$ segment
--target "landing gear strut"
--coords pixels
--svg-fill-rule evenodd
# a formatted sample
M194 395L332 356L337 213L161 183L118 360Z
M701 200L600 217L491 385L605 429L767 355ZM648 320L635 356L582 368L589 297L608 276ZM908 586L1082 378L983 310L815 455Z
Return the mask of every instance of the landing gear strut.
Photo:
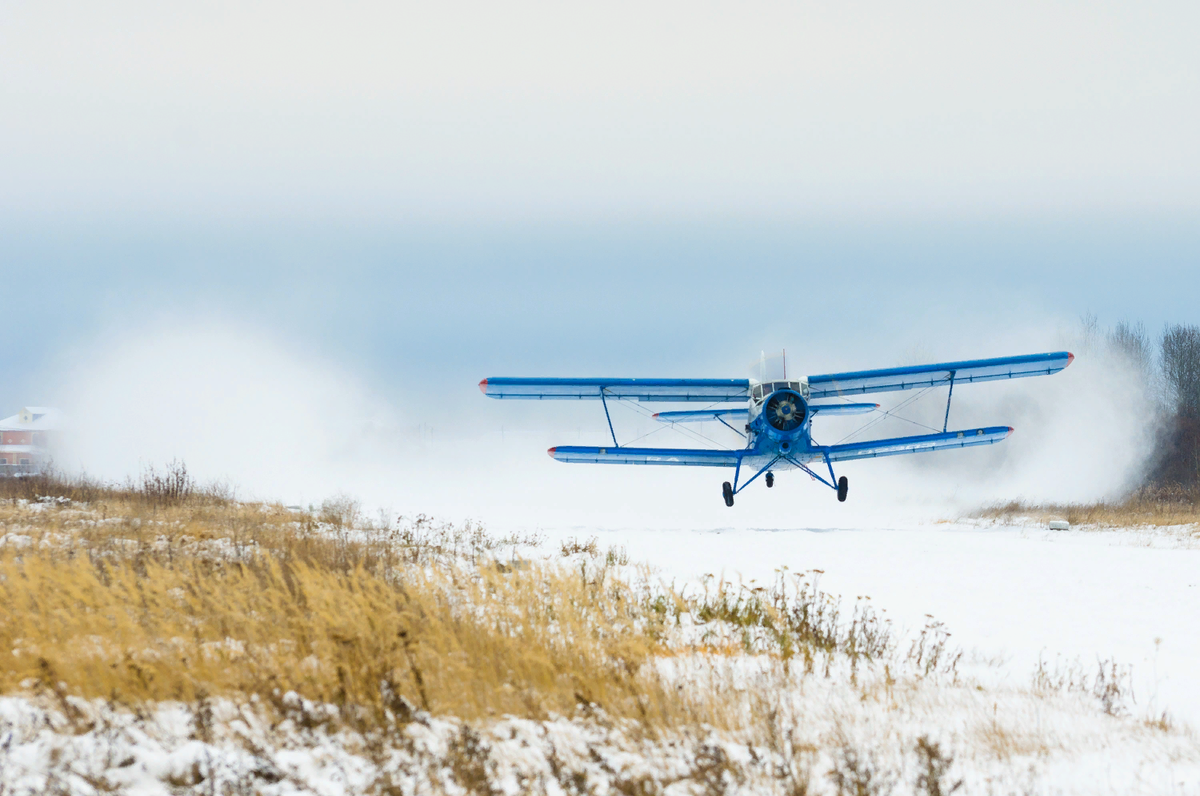
M723 483L723 495L725 503L728 507L732 507L734 504L734 499L732 485L728 481Z
M774 483L774 473L768 472L765 476L765 482L767 487L769 488L773 487Z
M848 480L846 476L843 476L838 479L837 492L837 497L840 502L845 502L847 497L848 489Z

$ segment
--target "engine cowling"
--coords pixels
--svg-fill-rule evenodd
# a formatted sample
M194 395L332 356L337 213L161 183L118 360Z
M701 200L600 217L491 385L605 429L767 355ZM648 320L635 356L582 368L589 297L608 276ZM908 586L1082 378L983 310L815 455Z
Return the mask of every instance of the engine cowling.
M799 393L789 389L781 389L768 396L763 406L762 415L769 434L781 440L797 436L803 427L808 414L807 404Z

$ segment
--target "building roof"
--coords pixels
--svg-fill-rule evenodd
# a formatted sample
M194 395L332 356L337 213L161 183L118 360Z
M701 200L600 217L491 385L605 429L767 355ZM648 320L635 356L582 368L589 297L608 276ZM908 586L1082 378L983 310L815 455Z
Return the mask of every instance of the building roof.
M60 429L63 423L63 413L59 409L48 407L24 407L22 412L0 420L0 431L23 431L28 430L43 431ZM22 422L23 415L31 418L29 422Z

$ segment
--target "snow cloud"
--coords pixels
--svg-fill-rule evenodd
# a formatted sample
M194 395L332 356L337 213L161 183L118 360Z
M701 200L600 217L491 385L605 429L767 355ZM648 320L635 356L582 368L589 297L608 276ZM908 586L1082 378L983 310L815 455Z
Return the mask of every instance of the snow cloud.
M1007 424L1017 428L1011 439L993 447L843 464L838 469L851 478L851 500L844 506L802 474L784 474L772 491L752 488L740 496L732 513L720 503L719 486L730 474L712 469L571 466L551 461L542 451L554 444L601 444L607 432L597 408L581 404L527 406L489 402L476 394L453 399L450 412L437 394L424 406L402 406L371 389L358 375L248 326L199 322L147 328L100 340L64 378L61 393L75 424L64 464L107 478L119 478L179 458L201 479L227 479L247 496L304 503L345 491L372 505L482 519L501 525L651 525L673 527L786 527L804 524L888 523L907 517L940 516L987 502L1017 499L1066 502L1100 500L1136 484L1151 455L1156 423L1154 404L1139 373L1099 344L1079 349L1073 366L1052 377L958 387L950 413L951 429ZM920 425L941 429L946 391L934 390L854 439L924 433ZM821 421L814 432L819 442L832 444L856 432L861 417ZM654 430L655 423L618 404L613 415L622 437ZM702 443L667 429L645 440L647 445L694 447ZM1003 344L1017 351L1036 350L1017 335ZM912 394L878 396L887 410ZM715 438L729 432L704 426L698 430ZM1079 336L1059 333L1065 349ZM462 374L466 384L480 374Z
M173 459L182 460L200 479L227 480L242 493L269 499L311 499L335 490L349 466L359 470L365 461L376 460L382 447L396 436L396 416L391 408L342 367L295 350L258 329L226 324L200 323L151 327L106 338L84 354L59 387L72 422L62 463L104 478L121 479L147 466L160 466Z

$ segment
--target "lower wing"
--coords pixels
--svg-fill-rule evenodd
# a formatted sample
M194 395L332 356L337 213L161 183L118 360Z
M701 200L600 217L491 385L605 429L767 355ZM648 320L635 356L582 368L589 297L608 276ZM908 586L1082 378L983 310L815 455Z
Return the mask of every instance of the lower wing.
M609 447L557 446L548 450L548 454L554 459L565 462L686 466L735 467L746 451L727 450Z
M735 467L745 457L754 457L757 452L750 450L727 450L570 446L558 446L547 450L550 457L563 462L645 465ZM1004 439L1012 433L1012 427L1001 426L925 435L912 436L820 447L811 449L815 459L820 460L826 452L832 462L993 444Z
M1002 426L887 439L828 446L819 449L828 454L831 461L842 461L956 448L961 448L993 444L1007 438L1013 431L1013 427Z

